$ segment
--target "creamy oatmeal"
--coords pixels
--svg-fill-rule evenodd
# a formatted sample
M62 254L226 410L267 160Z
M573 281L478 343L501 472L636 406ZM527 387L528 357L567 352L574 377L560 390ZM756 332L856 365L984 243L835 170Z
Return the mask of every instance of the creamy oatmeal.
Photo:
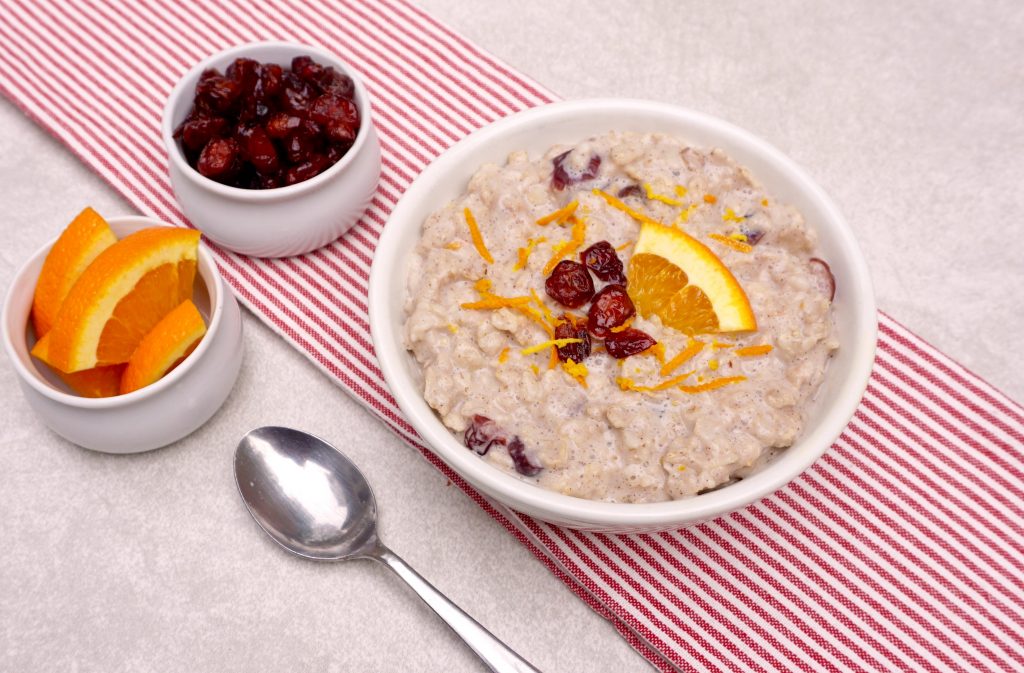
M663 134L612 133L569 146L556 146L535 160L522 151L511 154L505 166L485 165L471 178L465 193L427 219L409 269L404 342L422 367L424 397L456 436L498 468L543 487L582 498L618 502L650 502L689 497L745 475L797 439L836 342L831 305L834 282L826 263L816 259L815 234L795 209L775 201L747 171L718 150L701 149ZM686 232L714 254L738 282L756 318L756 330L689 334L665 325L658 314L618 316L620 296L637 292L616 269L615 257L631 275L630 260L645 218ZM590 249L589 270L576 263ZM599 303L603 308L596 329L593 316Z

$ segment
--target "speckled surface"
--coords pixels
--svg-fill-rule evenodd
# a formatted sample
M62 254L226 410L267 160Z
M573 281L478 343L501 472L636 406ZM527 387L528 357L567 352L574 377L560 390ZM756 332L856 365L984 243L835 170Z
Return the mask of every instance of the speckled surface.
M205 427L172 447L134 457L107 456L78 449L46 430L22 401L9 361L0 358L0 526L0 670L97 671L217 670L222 671L324 670L483 671L473 656L388 570L363 562L340 565L306 563L282 553L254 526L236 494L229 464L234 445L248 428L268 424L292 425L324 436L355 458L378 492L384 538L419 571L544 671L622 671L648 668L607 623L590 611L494 522L299 355L247 313L243 373L225 407ZM674 102L723 117L761 135L806 167L838 203L858 235L874 274L879 306L1017 400L1024 399L1024 366L1016 355L1024 325L1024 256L1019 251L1024 207L1024 71L1020 70L1024 7L1016 3L844 3L810 9L799 3L716 3L698 8L663 2L611 3L550 3L534 0L487 5L449 0L423 0L424 7L564 97L633 96ZM0 188L3 204L0 283L5 289L18 266L87 203L109 216L131 212L125 201L7 103L0 103Z

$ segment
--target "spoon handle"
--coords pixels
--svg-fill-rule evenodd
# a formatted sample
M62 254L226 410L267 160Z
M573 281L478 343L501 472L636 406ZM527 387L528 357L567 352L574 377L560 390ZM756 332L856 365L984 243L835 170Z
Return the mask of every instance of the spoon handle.
M396 554L380 544L373 558L385 564L408 584L432 610L436 613L454 630L491 670L497 673L540 673L536 668L522 658L439 591Z

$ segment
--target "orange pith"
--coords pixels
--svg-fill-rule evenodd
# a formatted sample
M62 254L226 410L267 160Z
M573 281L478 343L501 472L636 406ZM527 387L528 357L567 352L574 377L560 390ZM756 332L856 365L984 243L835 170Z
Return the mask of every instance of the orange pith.
M120 382L120 393L124 394L137 390L158 380L180 363L196 348L207 330L200 312L190 300L185 300L155 325L143 338L129 360Z
M144 336L168 313L191 295L196 266L199 232L168 227L156 227L136 232L104 250L85 270L67 294L51 330L47 358L33 350L33 354L65 374L101 366L127 362Z
M730 271L710 249L680 230L651 222L644 222L629 263L628 276L628 292L641 316L658 315L664 325L691 334L756 330L757 324L747 296Z
M87 207L77 215L61 234L47 255L40 272L33 299L32 320L37 337L41 337L51 330L61 305L74 283L91 262L104 250L118 241L105 220L91 208Z

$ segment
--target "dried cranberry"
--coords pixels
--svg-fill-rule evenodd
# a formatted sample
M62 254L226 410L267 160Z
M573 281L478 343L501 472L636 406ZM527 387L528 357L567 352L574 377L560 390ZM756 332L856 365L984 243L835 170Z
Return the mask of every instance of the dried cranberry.
M292 59L291 70L300 78L305 81L319 86L319 82L324 79L326 68L315 62L308 56L299 56Z
M746 242L750 245L757 245L758 243L763 237L765 233L763 230L754 228L741 227L740 231L746 238Z
M283 88L280 97L282 108L286 111L304 116L316 95L316 92L311 85L291 72L284 72L282 79Z
M347 147L354 143L357 133L358 124L354 124L344 121L331 122L327 127L327 136L330 141L342 146Z
M248 137L245 152L246 156L259 173L266 175L275 174L279 168L279 161L276 148L270 138L262 127L257 126L253 128Z
M208 143L201 152L197 164L197 170L204 176L220 181L228 179L238 171L240 162L240 150L237 142L233 139L215 138Z
M333 144L328 146L326 155L328 162L332 165L338 161L346 152L346 148Z
M527 456L525 446L519 437L515 436L508 446L508 452L513 461L516 471L525 476L535 476L541 472L543 467L536 464Z
M242 92L241 85L232 79L218 75L213 75L200 80L196 89L196 99L203 101L208 108L222 114L228 112L235 104Z
M567 186L593 179L597 176L601 163L601 158L597 154L591 157L585 169L581 170L571 168L567 169L564 165L565 160L572 151L572 149L559 155L553 159L552 187L557 191L561 191Z
M202 149L210 140L224 132L228 124L224 118L201 115L189 118L179 128L177 132L186 148L197 151Z
M257 61L246 58L238 58L227 67L225 75L229 78L240 84L242 95L252 94L255 88L259 74L260 65Z
M352 99L354 95L354 84L352 79L346 75L337 72L332 68L327 68L331 76L329 81L323 83L322 87L325 93L332 93L347 98Z
M494 444L506 445L508 439L497 423L487 417L480 415L474 415L470 424L464 432L464 442L466 446L480 455L485 455Z
M268 101L278 95L282 90L282 85L283 69L278 64L262 64L259 69L256 86L254 90L254 94L259 101Z
M613 284L626 285L626 278L623 272L623 265L614 247L608 241L601 241L592 245L580 254L581 262L600 279Z
M284 186L283 179L280 172L269 174L270 175L260 174L259 173L256 188L263 189L270 189Z
M587 270L582 264L569 260L560 261L545 282L545 288L547 293L552 299L569 308L578 308L587 302L594 294L594 287L593 282Z
M297 164L306 161L311 154L316 151L317 145L316 141L310 135L299 132L295 132L287 140L284 147L285 156L290 163Z
M271 116L266 123L266 132L271 138L278 139L284 139L299 127L303 119L283 112L278 112Z
M622 199L635 196L638 197L645 197L645 193L638 184L632 184L620 189L617 194L618 198Z
M588 328L591 333L607 339L612 328L619 327L635 314L635 306L622 285L608 285L594 296L588 315Z
M610 332L605 338L604 342L606 350L613 358L620 359L638 354L654 346L658 342L652 337L639 329L627 328L619 332Z
M587 321L583 319L578 319L567 314L562 314L559 324L555 328L554 333L555 339L580 339L581 343L571 343L557 348L558 359L564 363L571 359L576 363L582 363L591 353L591 339L587 329Z
M315 153L308 155L308 159L290 167L285 172L284 179L286 186L307 180L319 174L329 165L326 156L322 154Z
M309 117L319 123L327 125L333 122L346 122L352 125L358 125L359 113L354 103L350 100L334 94L324 94L314 100L309 110Z
M823 294L828 294L830 302L834 300L836 288L836 283L835 278L828 263L818 258L811 258L810 263L816 279Z

